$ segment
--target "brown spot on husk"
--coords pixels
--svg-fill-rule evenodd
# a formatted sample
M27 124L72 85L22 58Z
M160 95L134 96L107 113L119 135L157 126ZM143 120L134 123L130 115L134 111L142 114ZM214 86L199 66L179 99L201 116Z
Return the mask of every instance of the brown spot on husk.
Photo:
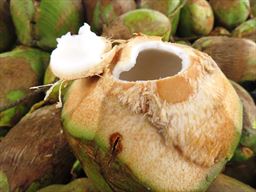
M120 133L116 132L117 133L114 133L110 136L109 141L111 148L111 153L114 159L122 150L123 148L121 141L122 141L122 135Z
M157 85L158 93L161 98L165 100L169 103L176 103L184 101L188 99L188 97L192 95L193 93L193 89L185 78L180 76L177 76L173 78L168 79L170 80L157 81ZM167 88L168 86L168 90Z

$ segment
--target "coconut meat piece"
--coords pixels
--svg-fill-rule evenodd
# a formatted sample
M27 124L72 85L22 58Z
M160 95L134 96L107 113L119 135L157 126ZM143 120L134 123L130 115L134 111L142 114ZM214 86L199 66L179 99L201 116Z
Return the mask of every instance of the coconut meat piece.
M68 80L76 79L84 77L93 75L96 73L101 73L104 66L102 61L108 56L107 52L111 50L111 44L108 40L103 37L98 36L90 30L90 26L85 23L79 30L78 35L73 35L69 32L61 37L57 39L58 44L56 49L52 52L50 62L50 66L54 74L61 79ZM102 65L102 67L98 66Z
M116 65L113 71L113 77L119 80L126 81L140 81L155 80L172 76L180 73L188 68L190 64L189 55L188 57L187 53L177 46L170 46L170 43L166 43L158 40L146 41L137 42L136 38L134 41L131 41L122 53L127 54L127 56L123 56L120 60Z

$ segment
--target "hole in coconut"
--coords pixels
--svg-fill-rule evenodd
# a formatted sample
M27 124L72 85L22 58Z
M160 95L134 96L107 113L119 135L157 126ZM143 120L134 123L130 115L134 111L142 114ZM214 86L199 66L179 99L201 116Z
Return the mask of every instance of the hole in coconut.
M137 57L135 66L128 71L125 71L121 73L119 79L121 80L130 81L134 81L153 80L163 78L174 75L181 71L182 67L182 59L176 55L170 52L164 50L154 49L145 49L147 50L142 50L138 55Z

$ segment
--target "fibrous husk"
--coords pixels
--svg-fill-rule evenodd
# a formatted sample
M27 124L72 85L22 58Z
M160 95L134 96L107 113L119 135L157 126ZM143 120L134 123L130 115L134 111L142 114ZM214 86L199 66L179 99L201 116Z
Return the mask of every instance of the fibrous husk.
M39 188L54 183L62 183L67 182L70 176L69 172L74 158L63 135L59 109L52 105L37 110L32 113L28 114L14 127L13 127L0 143L0 172L2 171L8 179L10 191L35 191Z
M256 62L255 57L256 47L256 43L250 40L241 38L221 37L214 36L212 37L203 37L194 42L193 47L208 54L213 58L220 68L228 78L232 80L237 82L242 81L252 81L256 79Z
M8 49L14 44L15 38L15 33L13 25L10 14L9 6L9 2L6 0L1 0L0 3L0 52L2 52Z
M55 48L57 44L56 38L68 32L77 33L78 29L83 23L83 11L82 0L63 0L54 2L47 0L36 1L32 0L11 0L10 3L11 14L13 19L18 38L21 43L28 46L36 46L46 50L51 50Z
M52 185L42 189L37 192L97 192L97 191L90 180L87 178L81 178L73 181L68 184L64 185Z
M221 174L220 174L210 186L207 192L255 192L256 190L253 188L235 179L225 175Z
M232 82L232 84L236 91L243 105L243 128L241 137L238 148L237 148L233 158L231 159L234 161L244 161L250 158L256 154L256 106L252 98L246 90L238 84L234 82Z
M130 11L122 15L117 18L108 26L103 29L103 35L110 38L115 39L128 39L132 37L134 33L141 33L143 34L162 37L164 41L165 40L168 41L170 37L171 29L171 25L169 21L168 17L161 13L161 12L150 9L135 9L137 10Z
M217 20L220 24L229 29L233 29L234 28L245 21L248 17L250 12L250 4L249 0L209 0L210 4L213 10Z
M24 47L18 47L12 51L0 54L0 81L1 85L0 94L0 107L3 107L26 97L30 92L30 87L35 86L42 84L42 82L46 64L49 62L49 54L45 52L35 49ZM34 103L39 99L38 95L34 95L22 103L16 106L8 108L5 110L0 112L0 127L10 127L17 123L22 116L26 114L26 113L32 105Z
M102 31L104 25L108 26L111 22L119 16L129 11L136 9L136 4L134 0L83 0L86 12L87 20L91 27L92 27L92 31L99 33Z
M239 99L231 85L212 59L205 54L183 45L166 43L162 42L159 37L138 36L116 47L115 58L106 66L103 74L99 77L91 77L74 81L66 95L62 116L67 138L75 154L82 164L87 175L94 183L98 190L103 192L122 191L204 191L223 168L224 164L230 159L238 143L242 126L242 111ZM168 74L160 73L158 77L150 78L149 74L161 69L159 65L165 65L157 59L161 53L161 60L165 60L162 51L174 54L170 58L173 67L180 61L182 66L178 71L174 68ZM141 74L137 73L134 66L138 57L143 58L143 52L149 60L141 70ZM127 75L129 71L134 71L132 76ZM158 66L153 70L147 70L154 66ZM151 56L159 54L155 58Z
M171 23L172 34L173 36L176 32L179 20L180 10L185 4L186 0L164 0L160 1L150 0L142 0L139 2L139 6L140 8L144 8L153 9L159 11L166 15L169 19Z
M236 27L232 33L232 36L242 38L247 38L253 40L255 43L256 41L256 18L252 19L251 19L243 23L237 27Z
M189 36L207 35L210 33L213 28L214 21L214 17L213 12L210 5L209 4L206 0L187 0L185 6L181 9L179 25L178 26L178 35L180 36L191 37Z

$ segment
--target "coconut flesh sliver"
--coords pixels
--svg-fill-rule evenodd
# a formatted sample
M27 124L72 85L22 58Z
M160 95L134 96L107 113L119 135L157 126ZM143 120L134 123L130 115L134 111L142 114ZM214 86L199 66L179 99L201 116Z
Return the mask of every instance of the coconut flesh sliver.
M105 38L98 36L90 30L90 26L85 23L79 30L78 35L73 35L69 32L61 37L57 39L58 45L57 43L57 48L53 51L51 55L50 64L52 71L55 75L61 79L68 80L76 79L81 78L86 76L88 71L99 64L104 60L104 54L110 50L109 44Z

